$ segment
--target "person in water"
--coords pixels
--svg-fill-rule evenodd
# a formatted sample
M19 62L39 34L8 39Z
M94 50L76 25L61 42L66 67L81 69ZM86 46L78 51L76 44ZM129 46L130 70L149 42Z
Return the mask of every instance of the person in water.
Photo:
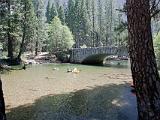
M6 120L5 107L5 103L3 95L2 84L1 77L0 79L0 120Z

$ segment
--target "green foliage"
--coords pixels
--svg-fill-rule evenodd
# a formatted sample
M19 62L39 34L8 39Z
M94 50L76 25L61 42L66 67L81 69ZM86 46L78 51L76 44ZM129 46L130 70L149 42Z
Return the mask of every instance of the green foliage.
M50 0L49 0L47 5L46 10L45 17L46 15L47 21L45 22L49 23L51 19L51 7Z
M44 1L42 0L33 0L34 10L36 15L38 19L44 19L44 14L45 16L44 11Z
M50 0L49 0L46 8L46 12L45 17L46 15L47 21L45 22L50 23L55 16L58 16L58 10L60 10L56 8L58 7L56 6L54 1L51 6ZM61 14L62 14L62 13L61 12Z
M6 3L0 4L0 15L1 13L0 20L1 18L0 25L0 41L3 45L5 49L3 50L9 50L9 46L13 46L13 51L15 57L20 50L22 43L23 45L23 51L36 51L35 54L39 51L45 51L49 49L50 51L54 51L54 49L59 50L65 50L72 47L73 43L77 47L85 46L88 47L119 44L123 45L124 42L126 46L127 31L122 31L123 27L121 27L119 23L118 14L115 10L115 4L114 0L68 0L67 6L63 5L59 0L58 1L52 0L52 2L49 0L46 9L46 14L44 8L44 0L11 0L9 10ZM11 43L8 42L9 35L10 35ZM114 28L118 28L116 32ZM23 41L24 36L24 43Z
M44 22L44 4L42 0L24 0L12 0L14 1L9 1L5 3L5 2L2 4L3 6L1 10L1 19L2 17L0 24L0 42L3 43L4 49L5 50L9 50L8 55L11 59L12 55L14 57L20 56L19 55L26 50L32 50L35 48L35 44L37 40L39 44L38 48L43 46L39 43L44 43L40 41L45 41L46 37L44 27L45 26L43 20ZM14 54L14 55L11 54L15 53Z
M25 37L26 40L25 41L29 43L30 42L35 41L36 37L35 39L35 35L36 27L34 27L38 24L36 23L37 21L36 16L34 11L34 7L32 1L33 0L27 0L23 3L26 4L26 10L25 8L24 12L25 10L24 15L26 14L26 19L24 16L25 19L23 21L22 28L25 27L27 28L25 28L26 30L26 37L25 35L26 39Z
M65 51L70 48L71 48L74 43L73 40L73 36L68 27L64 25L63 26L59 18L56 15L52 21L49 28L49 45L48 47L50 52Z
M73 33L75 37L76 45L76 47L79 47L84 44L82 43L87 43L87 37L88 37L90 33L89 26L89 18L88 20L89 16L87 14L86 0L69 0L68 5L66 17L66 22L69 27Z
M63 25L65 24L65 16L64 9L61 5L58 9L58 16L60 19Z
M53 3L51 9L50 17L50 21L52 21L54 17L58 15L57 9L55 5L55 3Z
M43 48L44 46L45 48L45 43L47 39L47 35L46 28L45 20L44 17L45 19L44 8L44 1L42 0L34 0L34 4L35 12L37 19L36 24L37 22L36 29L36 35L35 48L34 46L35 50L35 51L36 56L39 50L40 52Z
M66 22L69 27L70 28L73 33L74 31L74 22L73 24L75 17L74 18L75 11L74 13L75 0L69 0L68 3L68 5L66 17Z
M106 45L104 46L110 45L114 45L116 42L115 38L117 34L113 29L119 25L118 17L118 11L116 11L116 7L117 7L114 0L69 0L68 3L68 5L66 13L66 23L74 34L76 43L76 47L79 47L85 44L86 45L89 47L99 46L101 42L102 43L101 45Z
M2 3L4 4L1 4L3 9L2 9L1 13L2 17L1 15L0 28L1 32L0 33L0 39L2 43L3 43L5 47L3 48L6 50L8 50L8 57L12 58L14 57L13 53L16 53L18 50L18 45L19 45L22 34L21 22L23 21L22 8L21 1L19 0L15 0L11 1L7 1Z
M119 14L119 16L118 21L119 21L117 25L114 29L115 34L116 34L114 38L116 40L115 44L118 46L127 46L128 42L127 43L128 39L128 33L127 26L127 22L124 22L122 18L121 19L121 14Z
M64 23L65 25L65 16L64 7L60 5L59 6L59 2L55 2L55 0L52 4L52 6L50 6L50 2L49 0L46 8L46 15L47 21L45 22L50 23L55 16L58 16L60 19L63 25Z

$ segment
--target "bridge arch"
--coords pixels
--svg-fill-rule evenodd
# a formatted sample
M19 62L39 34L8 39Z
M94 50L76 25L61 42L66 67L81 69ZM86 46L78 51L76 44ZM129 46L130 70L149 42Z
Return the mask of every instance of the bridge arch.
M99 64L103 63L103 61L107 56L112 55L127 56L128 56L128 52L126 47L94 47L90 48L75 48L71 50L71 55L70 62L73 63L88 64Z
M110 55L106 54L93 54L95 55L91 55L85 58L82 62L82 64L102 64L106 57Z

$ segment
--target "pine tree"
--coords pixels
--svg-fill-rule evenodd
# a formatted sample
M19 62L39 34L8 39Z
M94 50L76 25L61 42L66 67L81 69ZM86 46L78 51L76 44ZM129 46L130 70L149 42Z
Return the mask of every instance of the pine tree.
M16 52L15 53L17 52L17 46L19 37L20 39L21 33L21 25L20 27L21 19L22 19L21 16L21 5L19 0L15 0L11 1L6 1L6 7L5 5L7 12L5 13L6 15L5 21L7 22L4 22L4 26L6 26L5 29L2 29L6 32L5 35L7 39L7 44L6 42L7 46L8 56L11 61L14 59L15 55L12 53ZM15 9L12 9L13 8Z
M92 27L92 5L91 7L92 3L91 2L93 1L89 0L91 1L87 0L86 1L85 5L86 3L86 10L87 14L86 12L86 18L88 22L88 31L86 39L86 44L88 47L92 47L92 30L93 32Z
M57 16L58 16L57 7L56 9L55 3L52 3L51 11L50 16L50 21L52 21L56 15Z
M79 45L83 46L81 45L85 45L89 46L88 42L91 42L89 41L88 41L90 33L91 28L91 24L89 23L90 19L89 21L89 16L87 12L86 0L81 0L81 5L80 14L81 18L80 16L81 26L80 24L81 28L81 31L80 36L81 34L80 38L81 36L81 42L80 40L81 44Z
M103 25L102 21L103 9L102 4L102 0L98 0L98 34L97 38L99 38L95 41L97 41L96 45L97 44L96 46L98 46L100 41L102 41L102 38L103 34L102 36L103 31L101 30L103 30L102 25Z
M66 16L66 23L69 27L71 30L73 34L74 32L74 26L73 22L75 18L74 15L75 14L74 10L75 4L75 0L69 0L68 3L67 11Z
M7 16L9 15L5 14L8 12L7 7L7 1L2 2L1 0L0 2L0 9L1 7L0 12L0 41L1 43L5 43L6 39L6 34L7 30L6 32L7 24L7 18L8 20Z
M23 10L24 14L23 12L22 28L22 40L20 46L19 53L17 58L20 62L21 58L22 53L25 51L25 44L28 45L26 44L34 40L35 38L35 32L34 34L35 30L35 24L36 20L35 22L36 17L34 12L34 8L33 5L32 0L25 0L24 2L23 0L21 4L24 5Z
M57 11L58 11L58 16L60 19L63 25L65 24L65 15L63 6L60 6Z
M75 41L76 41L75 47L79 47L83 45L84 44L88 46L90 46L90 43L91 42L87 41L91 39L89 38L91 29L89 21L90 21L89 18L88 12L86 4L86 0L78 0L72 1L74 0L69 0L67 12L66 21L67 24L72 31L75 37Z
M35 12L37 19L36 32L36 36L37 38L35 42L35 55L38 55L38 51L42 51L41 50L43 46L44 41L45 43L46 37L45 24L44 17L45 19L44 9L44 5L43 0L35 0L33 1L34 5Z
M92 0L92 5L91 3L92 9L91 7L92 15L92 47L95 47L95 32L96 34L95 25L96 22L95 17L95 2L96 1Z
M108 2L108 0L106 0L105 3L105 46L108 46L109 38L109 26L110 26L108 17L109 13Z
M46 10L45 17L46 15L47 21L45 22L49 23L51 19L51 5L50 0L49 0L47 5Z

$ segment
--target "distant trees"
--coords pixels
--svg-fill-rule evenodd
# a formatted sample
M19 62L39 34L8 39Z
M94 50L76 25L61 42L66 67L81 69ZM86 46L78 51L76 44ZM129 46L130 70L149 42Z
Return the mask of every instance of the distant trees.
M69 49L73 46L74 42L72 33L71 32L67 26L63 25L62 24L60 20L56 15L51 22L50 26L49 27L49 44L48 48L50 52L52 52L65 51Z
M53 1L53 3L49 2L51 1L49 0L47 5L46 10L45 17L46 15L47 21L45 22L50 23L56 15L57 16L60 18L60 19L63 25L65 22L65 16L64 7L62 5L61 6L59 2L57 2Z
M49 0L46 8L46 13L45 14L47 21L45 22L49 23L51 20L51 5L50 0Z
M27 1L19 0L14 0L12 1L5 1L1 4L1 8L0 37L1 43L3 44L4 48L8 53L8 57L11 59L17 58L20 59L23 52L28 51L35 52L35 55L37 55L39 51L46 51L49 43L48 38L48 27L56 15L60 20L62 25L68 26L73 35L73 40L74 38L75 43L74 47L79 47L84 46L91 47L100 46L104 46L114 44L116 44L115 39L114 41L117 31L115 33L114 28L118 26L119 23L115 19L118 14L114 8L115 5L113 0L68 0L68 4L64 4L57 1L48 1L48 4L46 8L46 13L45 11L44 4L43 0L25 0Z
M58 11L57 9L58 13L58 16L60 19L63 25L65 24L65 14L63 6L59 6Z
M58 15L57 9L55 3L53 3L50 9L50 18L49 22L51 22L52 21L54 17Z
M88 46L89 47L100 46L104 45L104 46L108 45L115 44L114 38L116 33L115 34L114 28L120 23L114 19L118 18L118 11L116 11L115 6L115 1L113 0L89 0L91 1L85 0L69 0L68 3L68 5L66 11L66 24L68 25L72 32L73 32L76 44L75 47L79 47L84 45L84 44Z

